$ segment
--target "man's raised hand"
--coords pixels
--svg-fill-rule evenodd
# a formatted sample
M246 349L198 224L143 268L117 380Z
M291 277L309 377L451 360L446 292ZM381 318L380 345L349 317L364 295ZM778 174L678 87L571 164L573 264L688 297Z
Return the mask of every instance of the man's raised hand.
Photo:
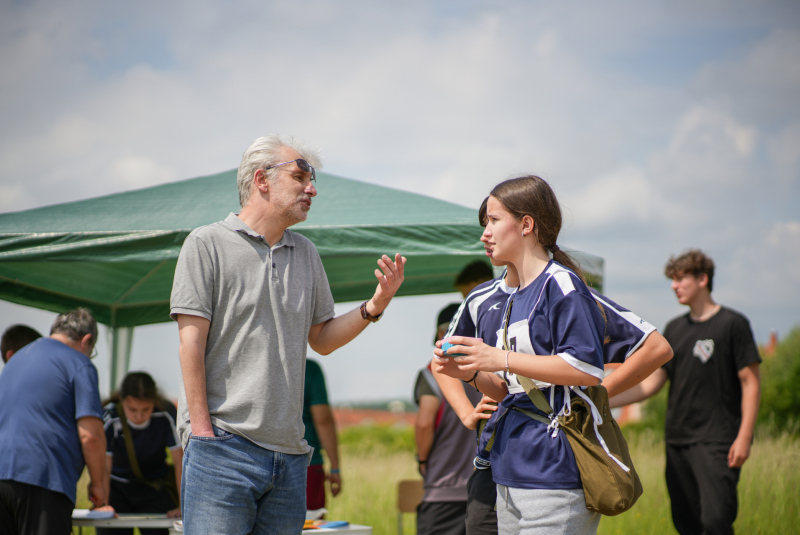
M397 252L393 261L388 255L383 255L377 262L380 269L376 269L374 273L378 281L378 285L374 294L367 312L374 316L381 314L385 309L400 287L404 279L404 267L407 259Z

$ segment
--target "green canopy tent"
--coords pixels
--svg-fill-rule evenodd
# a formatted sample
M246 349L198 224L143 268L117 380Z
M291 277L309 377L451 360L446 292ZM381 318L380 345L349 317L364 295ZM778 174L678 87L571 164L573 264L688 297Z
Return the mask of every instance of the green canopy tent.
M191 229L221 220L239 209L235 170L117 194L0 215L0 299L58 313L81 305L91 309L98 321L108 326L111 334L110 385L115 385L127 370L130 355L133 326L169 321L169 299L176 262L182 244ZM484 251L479 239L481 232L475 210L436 199L318 172L318 192L307 221L292 228L316 243L336 302L364 300L373 294L376 283L373 273L379 255L399 252L408 258L404 283L397 295L421 295L453 291L454 277L466 264L483 257ZM582 264L597 285L602 283L603 261L595 256L578 254Z

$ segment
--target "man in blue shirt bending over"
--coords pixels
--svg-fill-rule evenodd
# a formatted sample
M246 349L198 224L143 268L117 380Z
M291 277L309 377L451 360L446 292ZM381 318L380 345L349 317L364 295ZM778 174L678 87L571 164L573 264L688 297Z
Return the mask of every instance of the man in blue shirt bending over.
M0 535L34 534L47 535L67 534L72 532L71 516L76 497L76 486L85 463L88 468L90 479L88 493L95 506L105 506L109 489L105 488L104 468L106 440L104 434L96 368L90 361L97 338L97 323L87 309L79 308L58 316L51 327L51 337L41 338L19 350L0 373L0 503Z

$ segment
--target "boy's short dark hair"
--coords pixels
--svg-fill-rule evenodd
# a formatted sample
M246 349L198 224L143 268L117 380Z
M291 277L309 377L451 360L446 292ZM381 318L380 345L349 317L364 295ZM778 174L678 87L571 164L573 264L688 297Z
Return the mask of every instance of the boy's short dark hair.
M455 280L454 285L456 286L478 282L484 282L494 278L493 270L487 262L480 260L471 263L464 267Z
M6 329L0 340L0 353L4 362L6 362L6 353L10 350L15 353L25 346L42 337L40 333L34 329L24 324L14 324Z
M437 332L434 339L434 345L438 340L438 330L443 326L449 325L452 320L460 307L460 303L451 303L441 310L440 311L437 317Z
M672 256L666 264L664 273L669 278L681 277L687 275L691 275L697 277L702 274L706 274L708 278L707 288L711 293L715 266L713 260L702 251L698 249L691 249L678 256Z

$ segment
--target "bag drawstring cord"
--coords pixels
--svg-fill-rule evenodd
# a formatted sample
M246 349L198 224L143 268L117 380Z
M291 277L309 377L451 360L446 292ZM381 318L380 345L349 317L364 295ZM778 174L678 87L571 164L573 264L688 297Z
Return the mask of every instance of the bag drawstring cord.
M630 468L628 467L613 455L611 453L605 441L599 432L598 426L603 424L603 418L590 398L578 388L570 387L578 396L584 399L592 412L593 418L593 425L596 436L599 442L608 456L616 462L625 472L629 472Z
M558 419L561 415L565 417L571 415L571 402L569 394L569 388L564 386L565 394L562 407L558 414L553 413L549 414L550 422L546 430L551 434L551 438L556 438L558 434L560 423ZM550 388L550 406L552 407L555 403L554 397L555 385Z

